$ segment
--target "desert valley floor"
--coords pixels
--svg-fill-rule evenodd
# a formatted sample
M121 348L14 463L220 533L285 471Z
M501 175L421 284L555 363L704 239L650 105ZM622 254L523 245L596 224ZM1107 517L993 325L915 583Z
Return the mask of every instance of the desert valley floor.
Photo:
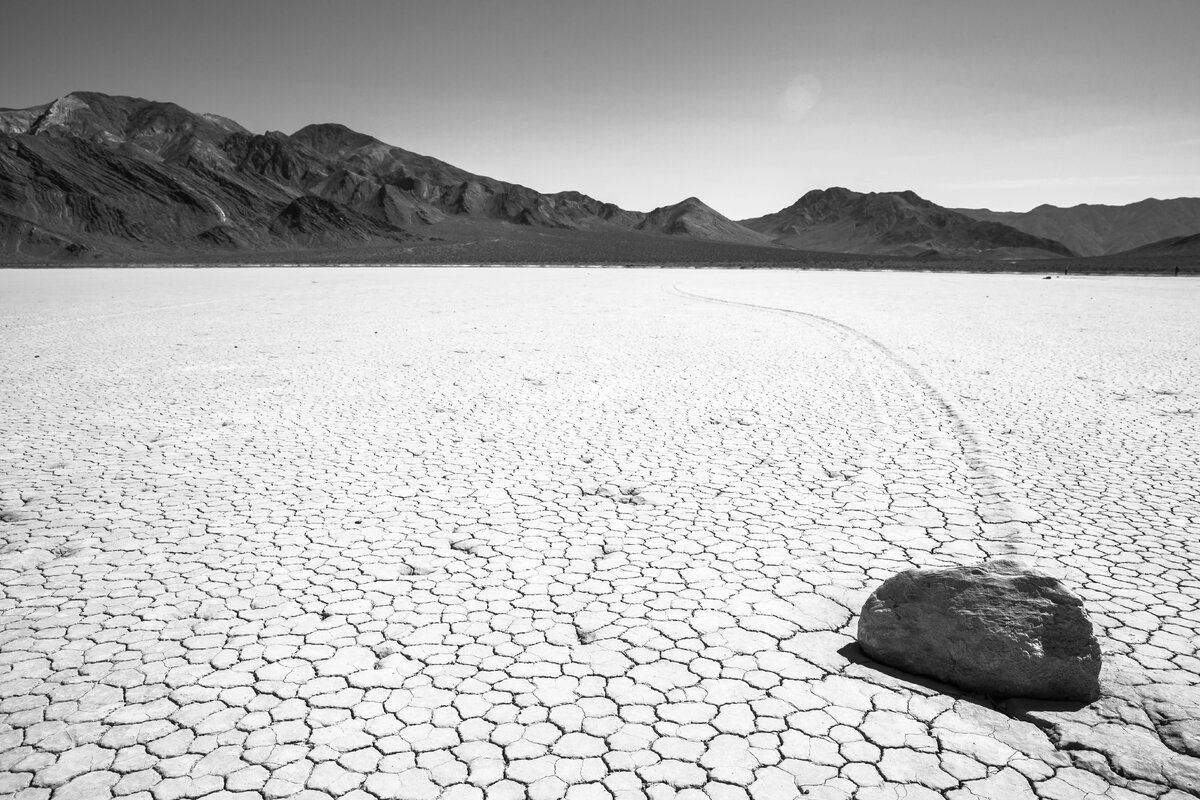
M712 270L243 268L0 271L0 795L18 798L525 798L711 800L1194 797L1200 790L1200 279ZM1084 598L1104 649L1103 698L1088 706L989 700L873 664L853 646L857 612L873 586L904 567L966 563L1011 554L1063 579Z

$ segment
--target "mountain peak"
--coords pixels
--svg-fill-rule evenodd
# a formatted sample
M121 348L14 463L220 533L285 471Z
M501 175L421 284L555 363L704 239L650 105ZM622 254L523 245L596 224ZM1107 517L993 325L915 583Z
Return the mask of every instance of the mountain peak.
M86 98L87 93L77 92L67 94L51 102L32 126L30 132L35 133L44 132L55 129L64 129L69 127L82 115L92 110Z
M131 145L154 157L167 158L180 151L216 147L231 134L246 131L240 125L221 117L196 114L170 102L151 101L141 98L86 91L76 91L64 95L42 108L39 114L24 128L9 131L34 135L73 137L107 147Z
M792 205L773 214L742 222L745 226L772 237L777 244L816 250L888 254L913 256L936 252L957 255L977 255L982 253L1067 255L1071 252L1058 242L1029 235L1004 225L980 222L926 200L910 190L862 193L839 187L809 191Z
M647 231L655 231L672 235L684 235L703 239L760 244L766 244L765 237L724 216L693 196L672 205L661 207L650 212L636 228Z
M900 191L884 193L893 195L906 201L914 205L933 207L937 205L918 195L913 190L902 190Z
M861 198L880 198L884 200L901 200L912 205L931 207L936 205L910 190L867 192L857 192L837 185L823 190L815 189L806 193L793 205L797 207L822 202L844 202Z
M384 145L378 139L354 130L339 123L316 123L307 125L292 134L292 138L299 140L314 149L327 155L337 152L343 152L373 145Z
M805 193L797 202L804 202L826 197L837 198L861 197L861 193L850 190L844 187L836 186L823 189L813 189Z

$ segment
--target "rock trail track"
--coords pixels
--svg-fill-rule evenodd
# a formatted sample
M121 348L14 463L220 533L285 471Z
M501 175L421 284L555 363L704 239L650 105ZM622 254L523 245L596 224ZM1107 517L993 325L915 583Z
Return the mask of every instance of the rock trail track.
M945 451L930 460L958 460L974 495L976 524L965 538L995 541L995 545L983 547L989 557L1018 557L1036 555L1036 546L1031 542L1028 524L1040 520L1040 515L1023 502L1019 491L1000 474L1003 468L994 454L985 434L922 372L876 339L850 326L812 313L784 308L725 300L692 293L675 286L674 291L679 295L703 301L758 310L793 318L816 326L831 337L856 371L863 393L869 397L876 414L878 441L883 442L896 431L896 414L914 413L927 432L925 437L936 451Z
M659 799L1192 798L1200 789L1196 710L1200 679L1195 483L1176 479L1200 453L1191 414L1198 283L1060 282L1049 301L1016 276L909 276L608 270L241 270L0 272L0 354L7 366L0 423L0 796L31 798L649 798ZM994 702L870 664L852 646L856 612L872 587L897 570L1016 553L1080 586L1106 649L1105 698L1086 708ZM1121 326L1082 292L1154 302L1157 315L1138 318L1141 348L1075 333L1073 324ZM1065 361L1091 371L1088 382L1066 373Z

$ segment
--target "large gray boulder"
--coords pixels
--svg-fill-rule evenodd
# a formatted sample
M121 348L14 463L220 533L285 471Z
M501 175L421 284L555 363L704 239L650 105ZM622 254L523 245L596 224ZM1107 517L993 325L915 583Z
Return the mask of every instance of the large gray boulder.
M967 690L992 696L1091 701L1099 696L1100 649L1080 599L1056 579L1010 559L997 559L966 567L909 570L891 577L878 587L863 606L858 629L858 643L870 658L912 673L933 677Z

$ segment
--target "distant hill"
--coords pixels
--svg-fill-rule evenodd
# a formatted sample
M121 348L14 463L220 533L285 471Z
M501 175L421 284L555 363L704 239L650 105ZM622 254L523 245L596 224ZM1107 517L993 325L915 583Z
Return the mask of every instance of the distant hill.
M635 226L638 230L659 232L671 235L685 236L709 240L747 243L764 245L770 243L770 237L750 229L725 217L693 196L676 204L659 208L647 214L643 220Z
M1142 257L1151 256L1200 255L1200 233L1194 233L1189 235L1172 237L1125 251L1119 255L1125 255Z
M773 214L741 221L742 225L768 236L777 244L810 250L919 256L947 255L1004 258L1070 256L1072 251L1059 242L1025 233L1002 223L980 221L930 202L910 191L874 193L862 193L839 187L810 191L793 204Z
M1027 212L996 212L985 209L957 209L962 213L976 219L1003 223L1033 235L1056 239L1084 257L1119 253L1173 237L1186 236L1200 231L1200 198L1179 198L1166 200L1149 199L1122 206L1102 205L1078 205L1070 208L1042 205Z

